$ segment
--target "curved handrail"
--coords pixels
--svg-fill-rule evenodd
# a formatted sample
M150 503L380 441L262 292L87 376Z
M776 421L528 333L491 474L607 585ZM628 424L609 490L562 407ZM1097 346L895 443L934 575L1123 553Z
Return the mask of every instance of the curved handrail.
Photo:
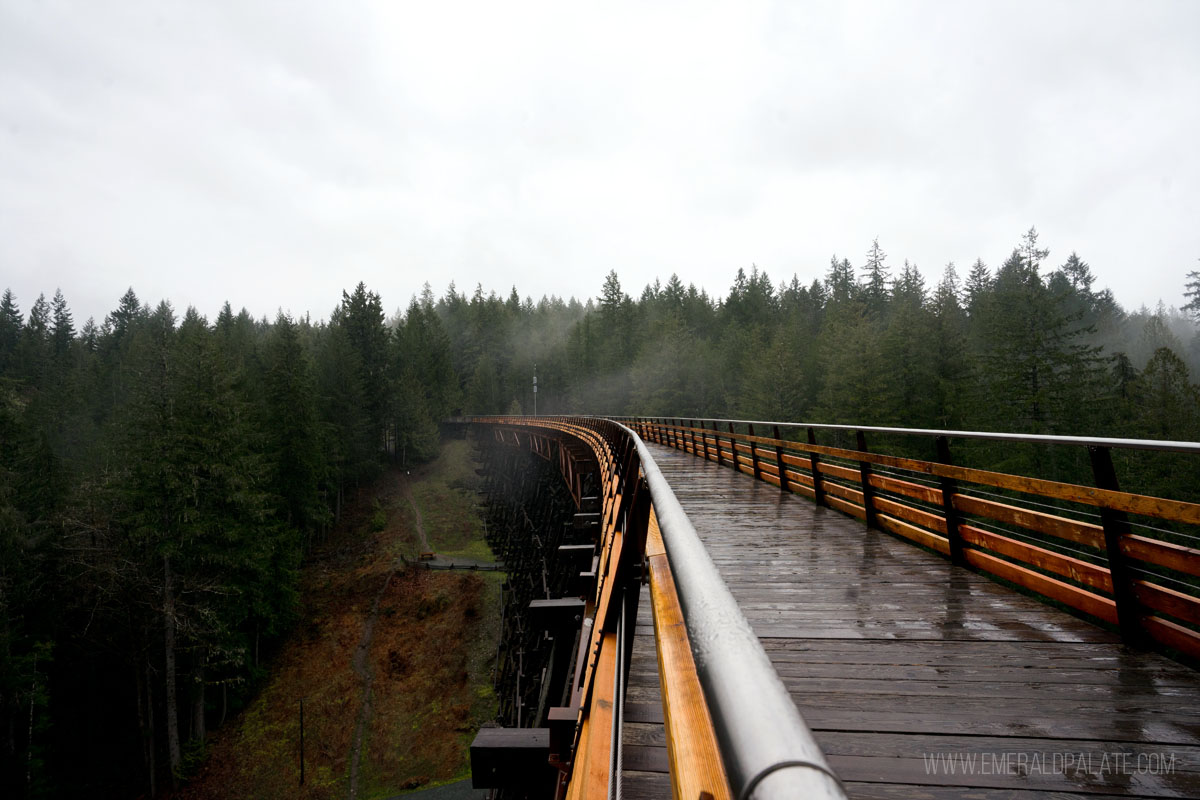
M737 797L764 800L779 798L845 798L845 793L750 626L641 437L625 425L617 423L636 445L679 594L698 672L713 719L731 785Z
M846 794L751 627L719 573L644 441L633 429L610 418L561 416L507 417L480 417L477 421L541 425L554 428L579 426L580 420L611 425L629 439L637 450L640 471L649 491L651 505L664 543L692 652L696 670L716 735L720 754L734 796L742 800L783 800L798 797L845 800Z

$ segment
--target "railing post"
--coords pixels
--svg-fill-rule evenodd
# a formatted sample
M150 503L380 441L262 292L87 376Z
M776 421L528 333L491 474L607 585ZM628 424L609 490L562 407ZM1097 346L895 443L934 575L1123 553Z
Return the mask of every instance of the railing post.
M943 503L943 513L946 524L946 531L952 563L961 566L965 566L965 561L960 526L960 517L954 505L953 498L957 491L957 482L953 478L939 477L939 482ZM936 436L937 457L939 462L946 465L952 464L947 437L943 436Z
M714 439L716 451L716 459L719 466L723 466L723 457L721 448L720 437L718 431L718 425L714 420L713 425Z
M810 451L809 455L810 469L812 474L814 494L814 502L818 505L825 505L825 498L819 468L820 459L817 453ZM809 445L816 446L815 429L812 427L807 427L807 438Z
M874 492L870 483L871 471L871 464L866 461L859 461L860 476L865 514L865 523L868 528L877 527L875 511L873 501ZM868 452L864 432L860 430L856 432L857 448L862 453Z
M731 450L732 466L735 471L740 472L740 463L737 448L736 441L733 435L735 432L733 423L730 421L727 425L730 435Z
M787 473L787 469L783 459L783 449L781 443L780 427L776 424L773 428L773 436L777 443L775 449L776 460L779 476L780 488L782 492L790 492L790 482Z
M700 454L697 448L695 426L694 421L689 420L688 425L692 448L692 454L695 456Z
M1105 540L1106 551L1121 635L1127 644L1140 645L1145 644L1145 635L1141 625L1141 608L1134 591L1133 576L1126 559L1120 548L1121 538L1130 532L1126 512L1100 507L1100 514ZM1119 484L1112 461L1110 449L1105 446L1089 446L1088 449L1096 485L1100 489L1120 491Z
M756 480L761 480L761 475L757 452L757 446L755 442L750 441L750 447L752 464L753 476ZM755 431L752 423L748 425L748 432L751 437L755 437Z

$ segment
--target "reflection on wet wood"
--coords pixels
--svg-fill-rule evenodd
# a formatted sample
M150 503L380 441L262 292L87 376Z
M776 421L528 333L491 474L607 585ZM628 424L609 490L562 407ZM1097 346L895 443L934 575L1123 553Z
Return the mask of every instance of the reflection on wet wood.
M767 484L675 450L652 445L653 454L795 700L853 797L1006 800L1015 798L1200 797L1200 675L1159 655L1129 649L1109 632L1015 592L898 539ZM650 705L659 699L653 662L645 659L631 669L629 702L645 720L624 733L643 771L665 742ZM652 771L628 772L626 785L652 797L658 785ZM650 630L640 624L639 639Z

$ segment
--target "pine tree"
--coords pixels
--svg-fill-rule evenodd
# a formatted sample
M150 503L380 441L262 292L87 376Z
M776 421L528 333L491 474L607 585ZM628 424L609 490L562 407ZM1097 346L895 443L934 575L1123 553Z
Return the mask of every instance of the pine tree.
M836 303L845 303L854 299L858 293L857 283L854 278L853 268L848 259L843 259L839 262L835 254L831 259L830 266L825 279L825 284L829 297L829 302Z
M1074 250L1062 267L1062 271L1069 281L1073 289L1080 294L1090 295L1094 277L1091 272L1089 265L1080 258Z
M1188 314L1195 321L1200 324L1200 271L1192 271L1187 274L1187 279L1185 286L1184 296L1188 298L1188 302L1184 304L1181 310Z
M335 519L339 519L346 486L355 485L375 472L377 466L377 446L376 431L368 414L364 393L364 386L358 353L352 345L346 329L342 325L330 324L322 333L317 359L317 379L322 436L322 447L331 468L328 478Z
M44 294L40 294L30 310L25 326L20 335L17 359L18 365L18 375L30 381L39 381L48 365L51 347L50 336L50 308L45 299Z
M863 279L860 291L866 303L868 314L879 318L886 311L889 295L888 287L890 280L890 273L885 265L886 255L879 245L878 237L876 237L867 255L867 261L863 269Z
M380 295L367 290L364 283L360 282L352 294L343 293L341 305L331 324L344 328L350 344L356 352L363 395L363 406L377 451L382 451L385 445L388 420L389 335L385 323Z
M983 303L991 291L994 284L994 277L988 267L981 259L977 259L969 272L965 287L965 306L969 315L974 316L978 313Z
M281 520L310 536L323 529L328 522L329 511L321 501L320 486L325 469L317 411L317 395L312 362L300 339L297 327L289 316L279 313L267 344L265 385L266 421L266 452L273 477L273 491L278 500Z
M1081 323L1078 314L1065 306L1063 295L1050 292L1039 273L1038 266L1048 253L1037 247L1036 231L1031 229L999 270L991 293L979 314L981 339L977 377L977 419L1002 429L1035 433L1076 433L1086 428L1093 419L1100 401L1105 372L1099 349L1086 343L1088 328Z
M968 318L960 303L960 293L957 272L951 261L946 267L932 300L932 312L934 317L933 350L935 382L935 428L954 429L962 427L964 408L963 397L969 372L967 360L967 340Z
M16 299L11 290L6 289L0 299L0 377L6 376L15 362L23 325L23 320Z
M72 316L61 290L56 290L52 303L52 315L51 338L53 352L56 359L61 359L66 357L74 340L75 332Z
M901 275L894 283L890 305L892 310L881 335L880 349L883 362L877 416L880 422L911 427L927 427L933 425L936 412L936 395L928 389L935 384L934 321L926 306L924 281L917 268L906 260Z
M1192 440L1197 433L1197 425L1200 421L1200 396L1192 385L1187 367L1175 352L1167 347L1160 347L1154 353L1138 380L1137 390L1139 398L1137 423L1140 434L1159 439L1180 440Z

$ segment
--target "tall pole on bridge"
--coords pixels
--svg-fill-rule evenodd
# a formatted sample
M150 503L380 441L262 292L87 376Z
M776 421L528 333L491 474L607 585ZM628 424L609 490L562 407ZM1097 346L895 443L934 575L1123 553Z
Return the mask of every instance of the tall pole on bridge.
M537 416L537 399L538 385L536 371L536 362L533 366L533 410L534 416Z

